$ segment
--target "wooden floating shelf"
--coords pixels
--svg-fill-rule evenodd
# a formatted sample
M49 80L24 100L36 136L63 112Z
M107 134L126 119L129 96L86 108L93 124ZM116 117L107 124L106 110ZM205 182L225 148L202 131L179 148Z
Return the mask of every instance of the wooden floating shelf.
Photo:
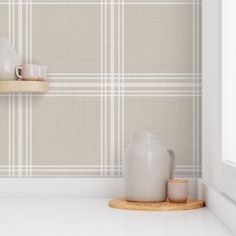
M34 93L44 93L48 92L49 87L49 83L45 81L23 81L19 80L13 81L6 81L2 80L1 82L0 80L0 93L25 93L29 92Z
M201 208L205 206L205 205L204 201L200 200L189 200L185 203L172 203L167 201L165 202L155 202L151 203L135 202L128 201L124 199L120 198L122 199L114 199L109 201L109 206L112 208L122 209L129 210L133 210L152 211L176 211L189 210Z

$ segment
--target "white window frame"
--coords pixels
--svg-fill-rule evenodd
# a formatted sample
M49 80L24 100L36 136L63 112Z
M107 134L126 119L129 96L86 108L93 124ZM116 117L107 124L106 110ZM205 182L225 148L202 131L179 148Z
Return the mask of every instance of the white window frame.
M221 192L236 201L236 166L226 161L223 161L222 150L222 74L222 58L221 54L222 46L222 0L203 0L203 100L202 113L203 111L202 120L203 123L202 128L202 142L203 151L202 149L203 165L203 178L209 183L215 187Z
M219 123L220 129L220 138L219 136L220 144L220 165L219 182L219 186L221 191L236 201L236 165L232 163L229 161L223 160L224 158L224 154L222 146L222 138L223 136L222 125L222 83L224 76L222 69L222 50L223 46L222 37L223 33L222 26L223 28L222 21L222 7L223 1L227 1L225 0L221 0L219 4L219 10L220 8L219 15L220 22L219 26L219 30L220 34L219 33L220 40L219 38L220 46L220 56L219 60L220 64L219 68L220 76L219 75L220 83L220 88L219 93L221 102L220 105L220 115L219 113L220 119L220 125Z

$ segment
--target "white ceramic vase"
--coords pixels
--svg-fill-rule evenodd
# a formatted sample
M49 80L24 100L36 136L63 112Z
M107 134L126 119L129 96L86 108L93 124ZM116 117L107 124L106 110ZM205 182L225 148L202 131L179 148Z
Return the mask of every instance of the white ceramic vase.
M124 175L125 194L125 198L130 201L147 202L154 202L165 201L167 198L167 180L173 178L174 168L174 157L173 152L168 150L164 144L163 144L158 136L148 133L134 133L133 138L127 148L125 152Z
M8 40L4 38L0 38L0 80L13 80L17 79L15 72L15 67L20 64L20 61L18 56L15 50L11 45Z

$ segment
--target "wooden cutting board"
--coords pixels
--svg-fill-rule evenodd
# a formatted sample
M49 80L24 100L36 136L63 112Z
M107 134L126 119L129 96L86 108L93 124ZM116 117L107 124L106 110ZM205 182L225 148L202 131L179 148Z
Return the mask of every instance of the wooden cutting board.
M133 210L152 211L175 211L190 210L194 209L203 208L205 205L204 201L200 200L189 200L185 203L171 203L167 201L165 202L156 202L150 203L134 202L128 201L124 199L120 198L121 199L114 199L109 201L109 206L113 208L129 210Z

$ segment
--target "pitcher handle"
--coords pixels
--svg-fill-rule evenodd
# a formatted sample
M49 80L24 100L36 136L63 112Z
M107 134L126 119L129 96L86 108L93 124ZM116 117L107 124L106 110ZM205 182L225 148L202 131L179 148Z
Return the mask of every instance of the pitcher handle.
M173 179L174 178L175 166L175 159L174 152L172 150L168 149L168 150L170 157L170 177L168 178Z
M22 70L22 66L16 66L15 70L16 76L19 78L17 79L22 79L23 77L21 74Z

